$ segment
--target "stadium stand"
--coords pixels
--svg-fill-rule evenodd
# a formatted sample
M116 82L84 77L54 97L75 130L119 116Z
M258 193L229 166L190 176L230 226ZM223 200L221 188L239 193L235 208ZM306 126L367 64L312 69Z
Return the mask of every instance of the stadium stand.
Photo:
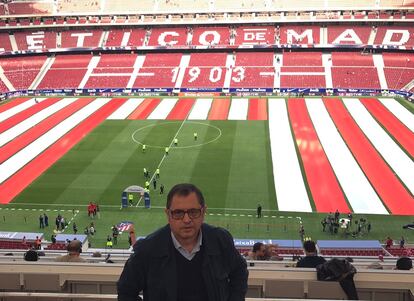
M333 88L356 88L381 89L385 87L392 89L402 89L410 83L413 78L413 55L401 53L383 53L374 60L374 56L367 53L335 51L328 53L309 51L305 52L285 51L284 53L264 52L236 52L232 53L186 54L181 53L159 54L149 53L137 59L137 54L103 54L99 57L88 54L60 54L47 58L43 56L37 56L33 59L27 57L9 58L0 60L5 75L16 89L26 90L34 84L38 89L65 88L78 88L90 65L90 70L86 79L88 88L98 88L105 87L105 83L110 83L112 88L123 88L127 86L135 68L137 68L136 79L131 87L174 87L183 69L183 78L181 87L194 88L252 87L273 88L278 81L283 88L326 88L331 73ZM230 82L225 83L226 72L231 72ZM379 78L381 71L384 75L383 82ZM71 76L60 77L61 72ZM38 83L34 82L40 72ZM156 83L151 79L158 76ZM323 55L328 57L323 63ZM53 38L47 42L51 45ZM116 80L115 75L122 77ZM383 62L383 66L375 62Z

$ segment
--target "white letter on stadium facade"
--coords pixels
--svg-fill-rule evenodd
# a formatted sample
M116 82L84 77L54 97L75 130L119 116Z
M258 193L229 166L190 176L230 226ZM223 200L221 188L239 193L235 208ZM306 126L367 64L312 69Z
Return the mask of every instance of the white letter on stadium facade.
M267 30L265 29L244 29L244 33L243 38L244 36L243 43L244 44L251 44L249 45L256 44L266 44L266 34Z
M158 44L162 46L166 46L167 44L169 45L173 45L178 43L178 41L172 41L174 40L167 42L165 40L166 36L173 36L177 37L180 35L176 32L162 32L158 38Z
M45 37L44 32L35 32L37 33L32 33L32 35L30 35L26 36L26 40L28 48L26 49L31 50L43 49L43 45L44 37Z
M410 37L410 34L408 30L387 30L383 40L382 44L387 45L403 45L407 43ZM399 41L392 41L394 33L395 34L401 34Z
M344 41L347 42L354 42L354 44L362 44L362 42L358 36L353 29L347 29L336 38L332 43L335 44L342 44L340 43ZM328 29L329 31L329 28Z
M77 39L77 47L83 47L84 45L84 41L85 37L91 37L94 35L91 33L72 33L71 36L73 37L77 37L78 41Z
M313 33L312 29L308 29L299 34L294 30L292 29L288 29L287 32L287 43L290 44L299 44L306 39L307 39L307 43L305 44L313 44L313 37L312 33ZM300 43L295 43L298 42ZM294 41L293 39L294 37Z
M219 44L220 40L220 34L216 31L204 31L199 37L199 43L202 45L211 45L209 44L215 45ZM212 40L211 38L207 40L207 36L212 36Z

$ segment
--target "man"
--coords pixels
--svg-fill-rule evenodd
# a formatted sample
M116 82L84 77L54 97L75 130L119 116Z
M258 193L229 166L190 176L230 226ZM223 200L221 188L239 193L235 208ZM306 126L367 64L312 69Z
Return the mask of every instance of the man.
M149 190L150 185L149 181L146 181L145 184L145 188Z
M157 167L156 171L155 175L156 173L156 178L159 179L160 177L160 169L158 168Z
M76 236L78 229L76 223L74 221L72 228L73 226L73 232Z
M167 196L166 213L168 224L145 238L138 241L134 246L134 252L128 260L118 282L118 301L135 301L140 291L143 291L144 301L167 301L186 300L209 301L233 301L244 300L247 289L247 282L248 274L246 262L235 248L232 236L224 229L208 225L203 223L206 210L205 202L201 191L192 184L178 184L173 187Z
M174 145L177 146L178 144L178 139L176 138L174 138Z
M43 214L44 220L44 226L47 227L49 226L48 219L48 215L47 217L46 213Z
M39 224L41 229L44 228L44 217L45 216L41 215L39 217Z
M67 249L68 253L67 255L60 256L55 259L55 261L62 262L86 262L84 261L86 260L79 256L82 251L82 245L80 241L74 239L67 245Z
M262 242L256 242L253 246L252 250L248 255L246 258L246 259L251 260L264 260L265 257L266 247Z
M310 240L306 241L305 241L303 245L305 253L306 256L299 261L297 263L297 267L308 268L315 268L317 265L322 264L327 261L322 257L317 255L317 253L316 246L314 242Z
M261 218L262 216L262 212L261 214L262 210L262 206L259 204L258 203L257 210L257 218Z
M146 146L144 143L142 146L142 153L145 153L146 151Z
M385 248L387 248L387 249L392 247L393 245L393 240L392 238L388 236L386 240L386 244Z
M143 174L146 179L147 177L147 170L144 166L143 170Z
M401 257L397 260L395 269L400 270L411 270L413 267L412 260L408 257L404 257L406 256L402 257Z
M113 224L112 230L113 244L116 245L117 245L117 240L119 233L119 232L118 228L114 225Z
M165 147L165 156L168 156L169 152L169 147Z
M155 178L153 180L153 187L155 191L157 188L157 182Z
M196 133L195 131L193 135L195 141L197 141L198 135L197 131Z
M160 194L164 194L164 186L162 183L160 186Z
M134 197L132 193L130 193L129 192L128 197L129 206L133 206L133 201Z

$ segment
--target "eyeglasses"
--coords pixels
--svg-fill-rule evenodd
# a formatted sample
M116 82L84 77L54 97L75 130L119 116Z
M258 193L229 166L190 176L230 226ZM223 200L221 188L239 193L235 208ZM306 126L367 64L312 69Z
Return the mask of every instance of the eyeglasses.
M195 219L200 217L202 212L202 208L190 208L192 209L185 210L179 209L173 210L169 210L171 217L176 220L180 220L184 218L185 214L187 213L190 219Z

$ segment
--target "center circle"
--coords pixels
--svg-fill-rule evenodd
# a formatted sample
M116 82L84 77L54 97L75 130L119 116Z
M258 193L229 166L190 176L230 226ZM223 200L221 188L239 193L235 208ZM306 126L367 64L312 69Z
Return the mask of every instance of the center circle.
M180 123L180 124L183 122L164 122L166 123L154 124L150 124L140 128L134 131L131 136L132 140L139 145L144 145L144 144L149 148L154 148L163 149L171 144L171 140L168 145L153 145L145 143L144 143L140 140L136 138L136 134L148 128L154 127L157 126L163 126ZM185 124L195 124L210 127L216 130L217 131L217 135L209 140L206 141L202 143L192 145L182 146L174 146L174 148L179 149L184 149L198 147L206 145L216 141L217 140L221 137L222 133L221 129L213 125L206 123L190 121L186 121Z

